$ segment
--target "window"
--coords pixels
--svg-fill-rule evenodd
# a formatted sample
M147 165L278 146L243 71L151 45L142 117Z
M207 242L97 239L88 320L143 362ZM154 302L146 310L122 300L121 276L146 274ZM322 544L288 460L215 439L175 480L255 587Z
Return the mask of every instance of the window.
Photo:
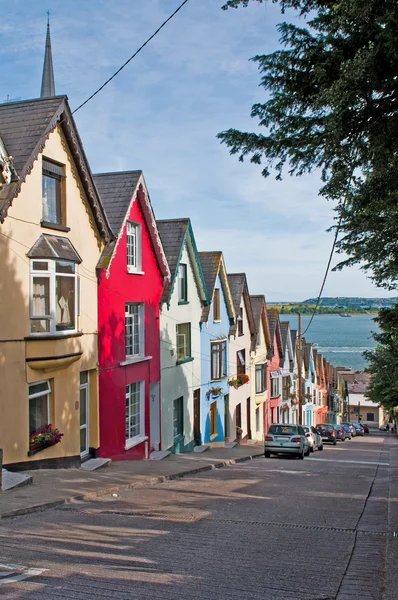
M89 378L89 371L82 371L80 374L80 456L86 456L89 452L89 425L90 401Z
M140 225L129 221L127 224L127 232L126 236L127 252L127 268L129 272L135 272L141 270L141 232Z
M42 165L42 219L44 223L49 223L61 225L63 224L62 205L62 178L65 177L64 170L62 166L44 159L43 158Z
M50 397L51 389L49 381L44 381L29 385L29 432L32 433L41 427L49 424L50 420Z
M245 351L244 349L237 352L237 374L245 374L246 370L245 355Z
M217 434L217 404L218 403L214 402L210 404L210 436L216 436Z
M143 326L144 322L143 313L143 304L126 303L125 308L125 339L126 357L136 357L144 355L144 330Z
M264 392L266 388L266 364L264 363L265 364L256 365L255 370L255 392L256 394L260 394Z
M191 327L190 323L185 323L183 324L179 324L176 326L177 348L177 360L180 361L191 357Z
M31 333L44 333L69 332L75 331L78 311L77 291L78 285L77 264L66 261L47 261L31 260L31 306L30 310L31 328Z
M260 408L258 407L255 412L256 431L258 434L260 431Z
M126 386L126 443L144 435L144 426L143 409L144 405L143 398L143 382L136 382L138 383L133 383Z
M188 302L187 285L187 264L179 264L178 281L178 298L179 302Z
M224 341L211 342L211 379L214 380L221 379L227 375L227 365L226 340L222 340Z
M274 375L271 372L271 399L280 395L280 385L279 376L278 374Z
M239 314L237 317L238 331L238 335L243 335L243 308L240 308L239 310Z
M183 397L174 400L173 405L173 437L182 436L183 434Z
M287 400L289 398L290 388L290 376L286 376L282 377L282 398L283 400Z
M365 420L372 422L376 421L375 420L375 416L374 413L367 413L367 419Z
M221 320L220 311L220 290L219 288L215 288L214 292L213 301L213 320L215 321L219 321Z

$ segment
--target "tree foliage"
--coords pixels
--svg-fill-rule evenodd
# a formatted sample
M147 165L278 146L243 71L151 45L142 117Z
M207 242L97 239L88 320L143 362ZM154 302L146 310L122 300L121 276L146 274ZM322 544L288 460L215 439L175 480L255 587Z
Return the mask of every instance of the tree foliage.
M272 53L253 57L261 74L261 85L268 95L266 101L253 105L251 114L264 129L263 133L241 131L230 129L219 134L219 139L241 160L248 158L254 163L263 165L262 173L266 178L274 169L279 180L286 168L291 175L300 175L321 168L323 183L321 194L335 202L341 237L337 244L338 251L347 253L348 258L337 267L359 263L371 276L377 285L393 290L398 286L398 1L394 0L269 0L280 5L282 12L291 7L303 16L303 27L284 22L278 26L282 48ZM247 7L251 0L229 0L223 8Z
M398 405L398 304L390 309L382 309L376 319L380 328L380 332L372 335L378 344L374 351L369 351L364 353L365 357L370 361L366 371L372 374L370 385L368 391L368 395L371 400L378 403L380 402L386 409L390 409Z

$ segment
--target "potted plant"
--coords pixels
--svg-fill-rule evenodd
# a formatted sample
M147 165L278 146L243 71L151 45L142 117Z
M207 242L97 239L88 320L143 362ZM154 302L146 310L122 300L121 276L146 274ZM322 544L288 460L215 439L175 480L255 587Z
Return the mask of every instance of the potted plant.
M211 387L206 393L206 399L208 400L211 398L210 397L214 399L214 398L221 397L225 394L224 393L221 387Z
M60 442L64 434L59 432L59 430L55 428L52 428L52 424L48 424L39 428L30 434L29 443L29 449L28 456L32 455L50 446L52 446Z
M288 404L286 403L287 404L283 404L281 407L281 411L284 412L288 412L289 408Z
M290 400L292 405L296 405L298 402L297 398L295 393L290 393L289 396Z
M310 393L306 393L305 395L304 393L304 397L306 400L306 402L308 402L312 399L312 395Z
M241 386L249 382L249 376L246 374L239 374L235 376L237 377L232 378L228 381L228 385L229 385L237 389Z

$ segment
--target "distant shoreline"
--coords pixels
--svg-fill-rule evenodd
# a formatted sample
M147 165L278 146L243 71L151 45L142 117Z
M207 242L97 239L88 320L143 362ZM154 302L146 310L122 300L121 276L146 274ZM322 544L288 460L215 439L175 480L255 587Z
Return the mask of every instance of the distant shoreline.
M377 316L379 311L375 309L374 310L356 309L333 309L325 307L318 307L316 313L317 316L340 316L344 318L355 316L372 315ZM278 310L279 314L288 316L301 314L303 316L312 315L315 307L310 305L297 306L274 304L268 304L268 308L273 308Z

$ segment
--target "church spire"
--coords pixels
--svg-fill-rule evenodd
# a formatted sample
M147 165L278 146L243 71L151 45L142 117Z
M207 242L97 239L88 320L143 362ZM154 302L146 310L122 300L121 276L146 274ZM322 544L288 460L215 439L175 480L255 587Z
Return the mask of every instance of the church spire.
M47 30L44 62L42 79L41 94L40 98L45 98L55 96L55 88L53 67L52 56L49 18L50 14L48 10Z

